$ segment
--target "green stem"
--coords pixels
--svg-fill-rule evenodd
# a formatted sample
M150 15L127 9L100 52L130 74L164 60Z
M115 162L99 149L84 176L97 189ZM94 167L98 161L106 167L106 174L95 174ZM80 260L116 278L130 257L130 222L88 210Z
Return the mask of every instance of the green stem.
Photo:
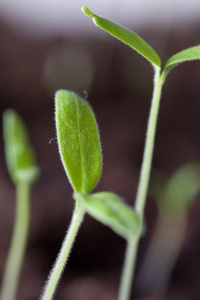
M135 210L138 215L143 222L144 209L149 181L153 152L157 120L162 88L164 81L164 77L160 73L160 68L156 67L155 70L154 87L152 101L149 118L146 138L143 159L141 170L139 183L136 197L135 206ZM131 290L131 286L134 274L135 268L135 263L140 236L132 236L127 243L127 247L124 265L123 268L118 300L126 300L130 299Z
M133 269L135 265L135 263L137 252L137 247L134 246L137 245L139 238L139 236L135 235L133 237L129 237L131 238L127 241L127 246L125 256L122 274L120 285L119 293L118 298L120 300L126 300L130 298L131 287L133 278Z
M30 186L27 184L21 184L16 185L17 192L16 201L16 212L14 228L10 247L8 257L5 268L4 275L2 281L1 300L14 300L16 296L16 293L19 280L20 270L21 272L22 263L25 252L27 241L29 225L30 213Z
M69 254L76 236L79 228L84 217L85 212L81 205L80 206L78 202L76 202L76 206L73 215L69 229L64 240L59 254L53 267L48 279L48 281L44 289L44 292L42 297L40 298L43 300L48 300L52 299L59 281L66 264Z

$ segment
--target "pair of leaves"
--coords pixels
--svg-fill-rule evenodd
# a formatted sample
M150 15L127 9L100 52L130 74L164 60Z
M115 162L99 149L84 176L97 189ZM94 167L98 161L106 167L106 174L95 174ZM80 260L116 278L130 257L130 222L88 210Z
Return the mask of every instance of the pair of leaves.
M144 57L151 63L152 63L155 68L161 67L161 63L160 59L158 55L153 48L140 37L133 32L107 19L101 17L91 12L87 7L83 6L82 9L86 16L91 17L96 25L131 47ZM164 67L163 72L164 76L174 67L178 64L186 61L190 61L200 59L200 46L196 46L184 50L176 54L169 58Z
M194 199L196 195L200 192L200 164L196 162L192 162L182 166L178 170L173 173L171 177L168 177L160 171L154 170L151 177L149 193L157 202L160 209L165 210L172 211L177 213L183 209L187 209Z
M79 202L90 215L105 225L109 226L111 229L124 238L127 239L134 234L141 234L141 223L139 218L133 209L125 204L122 199L122 198L115 194L108 192L98 192L100 193L95 193L91 195L78 193L74 193L74 199Z
M102 192L90 195L89 194L93 189L97 183L101 174L102 162L101 150L97 125L93 112L88 103L76 94L66 90L61 90L56 93L55 99L56 103L56 126L59 150L62 162L67 175L74 191L74 199L79 202L90 215L99 221L113 229L113 230L126 239L130 237L133 234L140 234L140 221L134 210L126 205L118 195L106 192Z
M6 159L9 172L11 177L13 181L16 185L22 183L31 184L37 179L39 174L39 170L36 164L35 156L34 151L29 141L28 133L25 125L19 114L13 110L9 109L4 112L3 117L3 132L4 138Z

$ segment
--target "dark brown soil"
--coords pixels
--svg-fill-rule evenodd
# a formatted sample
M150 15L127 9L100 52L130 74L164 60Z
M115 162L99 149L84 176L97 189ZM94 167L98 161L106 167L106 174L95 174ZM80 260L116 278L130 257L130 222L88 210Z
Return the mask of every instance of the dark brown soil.
M23 37L9 29L4 24L0 24L0 107L1 115L6 108L14 108L22 115L30 132L30 137L35 149L41 172L38 182L34 185L31 203L31 216L30 233L26 255L21 276L17 300L33 300L38 299L50 269L55 259L69 224L73 208L72 190L64 173L58 154L56 141L48 142L55 137L54 110L54 91L59 88L73 89L84 97L83 89L88 91L88 99L96 114L100 129L104 158L103 174L96 191L108 190L118 193L130 204L134 201L143 151L145 134L152 90L152 79L153 71L150 65L130 49L111 38L103 40L88 36L78 37L75 41L64 37L53 39L33 39ZM159 117L153 163L154 166L169 174L184 163L200 159L200 86L199 82L200 62L182 64L171 72L164 87ZM55 300L117 300L117 293L126 242L110 230L87 215L78 236L68 264L57 291ZM173 271L165 300L200 300L200 200L198 196L189 213L188 226L183 247ZM2 135L0 141L1 164L0 175L0 279L1 279L11 236L15 211L15 189L7 173L3 148ZM139 32L160 54L163 61L176 52L199 43L199 25L181 34L174 32L168 33L151 30ZM148 199L146 210L147 231L141 242L137 262L136 278L146 249L152 235L156 216L156 206L152 199ZM148 300L155 300L160 298L148 298L139 294L135 285L133 285L133 299ZM71 58L74 63L70 65ZM76 54L73 58L72 53Z

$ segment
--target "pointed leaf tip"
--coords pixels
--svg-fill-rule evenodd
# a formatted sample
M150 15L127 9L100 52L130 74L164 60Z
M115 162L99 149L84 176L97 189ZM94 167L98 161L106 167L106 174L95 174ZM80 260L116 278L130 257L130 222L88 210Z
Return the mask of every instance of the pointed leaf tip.
M82 10L88 17L92 17L94 24L103 30L109 33L113 36L129 46L139 53L151 63L152 63L154 67L161 67L161 63L160 59L158 55L152 47L139 36L135 33L131 31L126 28L121 26L114 22L108 19L99 16L91 12L87 7L83 6Z
M81 10L82 10L85 15L89 17L93 17L94 15L86 6L82 6Z

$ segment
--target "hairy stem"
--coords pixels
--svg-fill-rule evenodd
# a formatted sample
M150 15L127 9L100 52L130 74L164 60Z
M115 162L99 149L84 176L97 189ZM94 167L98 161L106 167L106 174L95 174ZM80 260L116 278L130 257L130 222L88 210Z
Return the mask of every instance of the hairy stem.
M22 263L26 247L28 234L30 214L30 186L26 184L18 184L17 188L16 205L16 214L15 218L14 229L11 241L11 243L5 268L4 275L2 281L1 300L14 300L16 297L16 293L19 280L20 270L21 272Z
M51 272L50 273L48 280L44 289L44 293L41 297L42 300L48 300L53 299L54 294L59 281L62 274L64 270L70 251L72 247L79 228L84 217L84 213L85 213L84 209L80 206L78 202L76 202L76 205L70 225L64 240L59 254L53 267Z
M138 189L136 197L135 206L135 210L138 215L143 222L144 209L145 205L148 186L152 161L153 152L157 120L162 87L164 80L163 76L160 73L160 68L156 67L155 72L154 83L154 87L152 101L148 123L146 139L145 143L144 152L139 182ZM124 264L123 268L118 300L126 300L130 299L132 281L134 276L135 264L138 246L140 237L138 236L132 236L128 241Z

